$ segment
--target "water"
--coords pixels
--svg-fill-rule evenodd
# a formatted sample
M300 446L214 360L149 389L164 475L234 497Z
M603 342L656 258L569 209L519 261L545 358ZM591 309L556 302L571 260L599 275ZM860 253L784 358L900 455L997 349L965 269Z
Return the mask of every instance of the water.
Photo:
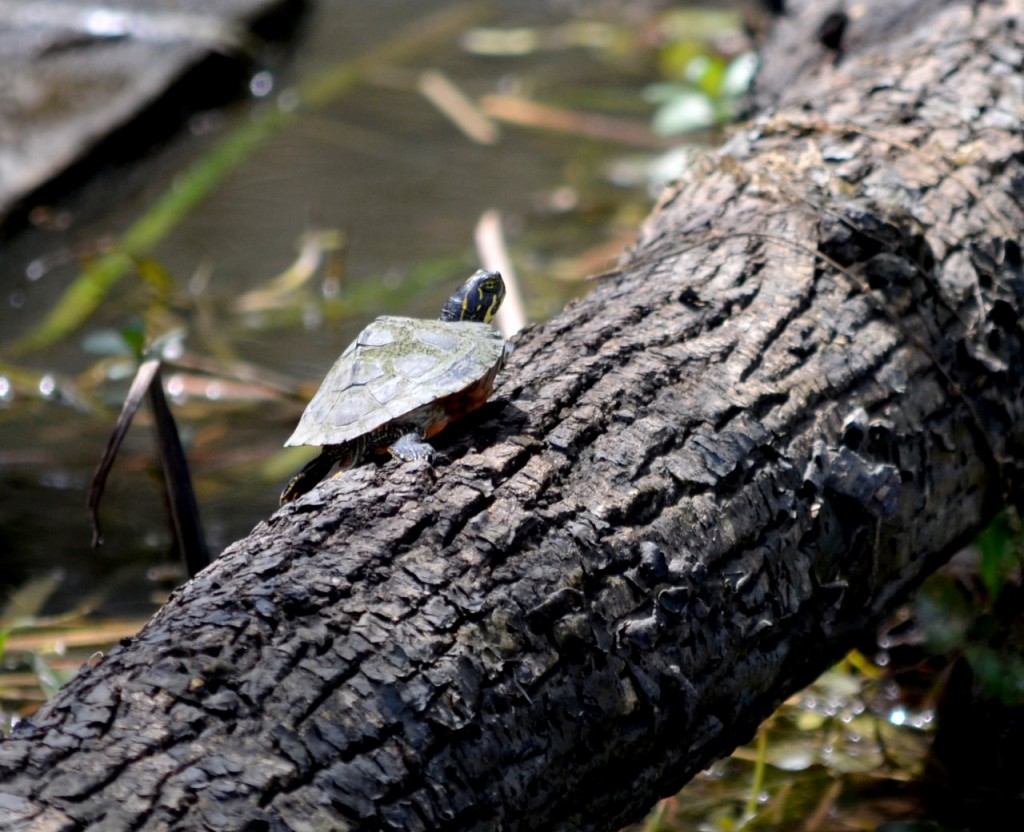
M275 510L279 488L302 459L278 455L309 394L340 351L367 319L383 312L434 317L449 289L477 266L472 230L482 211L497 207L504 215L532 317L544 318L585 287L551 279L554 261L623 233L650 204L642 187L628 193L603 179L604 166L635 148L503 125L500 143L490 147L471 143L414 89L416 71L439 67L471 95L516 90L571 107L579 97L635 94L638 121L647 117L638 93L646 78L640 70L611 65L606 55L583 48L554 49L524 58L471 56L449 38L407 66L391 68L329 108L302 117L262 147L153 252L153 259L173 280L168 303L155 303L158 290L134 277L123 280L83 329L51 348L16 359L18 367L47 375L49 396L0 387L0 593L52 568L63 572L51 609L69 609L89 598L107 614L148 614L166 586L153 578L159 567L174 562L148 414L140 415L115 466L102 509L106 545L93 551L84 496L127 387L131 363L94 352L131 322L144 319L151 334L183 327L188 358L222 363L215 381L193 374L173 375L175 412L187 449L211 551L217 553ZM33 228L3 243L0 294L0 343L7 343L39 322L78 271L75 258L96 250L138 218L187 166L296 79L362 51L423 16L422 3L348 4L319 3L303 27L293 61L258 80L266 97L193 118L189 128L137 162L115 167L45 210L51 229ZM321 314L316 282L305 300L286 314L243 315L234 307L238 296L264 285L294 261L300 237L310 225L343 232L348 241L340 297L365 284L381 286L379 297L353 316ZM538 3L492 3L488 26L564 23ZM406 278L416 271L449 275L414 292ZM271 386L256 385L237 375L239 361Z

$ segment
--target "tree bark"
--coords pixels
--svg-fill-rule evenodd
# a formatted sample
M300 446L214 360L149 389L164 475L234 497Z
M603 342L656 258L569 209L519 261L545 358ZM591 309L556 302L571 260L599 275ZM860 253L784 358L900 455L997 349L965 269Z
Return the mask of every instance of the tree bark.
M992 516L1016 486L1024 421L1021 228L1024 187L1022 3L911 3L894 19L888 2L873 2L826 48L816 37L825 12L811 2L796 4L768 45L758 99L768 108L667 193L643 229L627 264L554 320L522 334L490 406L442 436L438 463L360 467L279 511L178 591L138 636L82 672L0 748L0 828L16 830L615 829L746 739L781 700L813 679Z

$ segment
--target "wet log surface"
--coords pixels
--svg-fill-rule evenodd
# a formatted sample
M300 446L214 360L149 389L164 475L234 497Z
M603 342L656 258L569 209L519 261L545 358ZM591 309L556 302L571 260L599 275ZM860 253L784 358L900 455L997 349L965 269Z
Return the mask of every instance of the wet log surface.
M760 720L864 636L907 591L980 528L1017 485L1024 417L1021 311L1024 289L1019 242L1024 186L1022 4L930 3L927 18L864 36L876 3L847 28L839 56L817 40L822 12L810 2L796 6L767 47L765 79L786 78L785 87L759 88L767 109L667 194L642 230L630 262L553 321L522 334L488 408L440 439L438 463L360 467L278 512L182 589L138 636L83 672L0 747L0 825L5 829L614 829L751 736ZM796 77L789 69L796 49L807 50Z

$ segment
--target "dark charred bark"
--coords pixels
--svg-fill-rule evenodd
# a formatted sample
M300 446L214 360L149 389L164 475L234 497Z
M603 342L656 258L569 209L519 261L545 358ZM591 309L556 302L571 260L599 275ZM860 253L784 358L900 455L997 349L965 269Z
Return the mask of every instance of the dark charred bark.
M776 103L669 193L644 228L628 265L550 323L524 333L488 409L449 434L436 463L359 468L278 512L178 592L139 636L81 674L0 748L0 825L5 829L614 829L743 741L783 698L813 679L994 513L1016 484L1024 423L1021 259L1024 57L1020 0L1003 3L928 3L929 17L862 36L881 1L844 27L839 51L816 39L825 11L791 11L769 53L762 98ZM791 57L800 43L809 56L788 76L772 56Z

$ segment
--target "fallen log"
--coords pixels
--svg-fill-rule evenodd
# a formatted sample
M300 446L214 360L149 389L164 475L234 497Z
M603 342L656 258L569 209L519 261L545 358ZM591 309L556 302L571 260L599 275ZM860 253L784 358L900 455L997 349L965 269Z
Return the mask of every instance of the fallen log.
M899 18L892 1L858 4L865 16L822 31L823 11L797 3L766 46L760 113L664 196L624 265L556 319L522 334L490 406L442 439L438 462L357 468L279 511L177 592L141 633L80 674L0 747L0 827L14 830L615 829L746 739L779 702L827 668L1016 492L1024 437L1023 284L1019 238L1024 190L1022 3L909 3Z

